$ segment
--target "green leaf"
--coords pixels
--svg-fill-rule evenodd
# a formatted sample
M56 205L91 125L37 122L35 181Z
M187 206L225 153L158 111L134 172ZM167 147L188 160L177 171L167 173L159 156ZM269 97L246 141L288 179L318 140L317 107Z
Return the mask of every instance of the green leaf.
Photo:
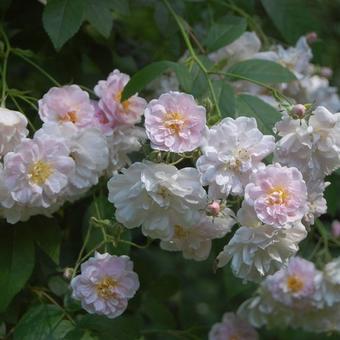
M176 326L176 322L173 315L165 303L161 302L150 294L145 294L143 299L143 303L141 305L141 309L143 313L150 319L153 326L161 328L174 329Z
M275 108L263 101L257 97L251 95L243 94L237 97L237 116L245 116L252 117L256 118L258 126L261 131L266 134L272 134L272 130L276 122L280 120L280 114Z
M175 71L180 81L184 81L183 72L187 69L182 67L184 65L169 61L159 61L148 65L139 71L134 75L132 77L128 83L125 87L122 94L122 100L125 100L140 91L144 88L153 80L157 78L164 72L169 69L171 69Z
M140 325L140 321L137 317L133 316L129 316L123 315L118 318L113 320L107 318L103 316L93 315L86 315L80 319L77 325L77 329L91 331L91 334L96 335L101 339L127 340L128 339L138 339L140 335L139 327Z
M312 2L303 0L261 0L263 6L271 19L286 41L293 44L300 36L312 31L319 31L320 26L316 16L311 9Z
M268 84L283 83L289 82L297 79L294 74L286 68L277 63L270 61L266 60L254 59L243 61L233 65L229 68L227 72L239 76L252 80ZM236 76L233 78L238 79Z
M63 339L66 334L74 328L71 322L67 320L63 320L63 311L54 305L43 304L34 306L27 311L16 326L14 334L14 340L28 340Z
M213 82L213 83L215 91L216 94L218 99L220 110L222 114L223 118L226 117L233 117L235 114L235 105L236 107L235 100L236 102L234 90L230 84L224 80L217 80Z
M18 225L4 227L0 229L0 290L0 312L4 312L12 299L24 286L32 273L34 265L34 246L30 229L23 224L16 224Z
M58 296L62 296L68 292L69 288L69 282L66 282L60 275L58 276L52 276L48 281L48 286L51 291L52 292L56 295Z
M111 9L120 14L126 16L130 14L130 9L129 0L123 0L125 1L119 0L106 0Z
M60 49L79 29L83 21L85 6L84 8L85 2L82 0L49 0L47 4L44 9L43 16L43 25L51 40L53 44L56 49Z
M216 23L212 25L204 42L204 44L208 49L209 51L213 51L225 46L231 43L239 37L245 32L247 26L245 18L233 17L225 17L225 23Z
M51 258L54 263L59 264L60 249L62 236L60 228L55 219L51 219L40 217L36 219L32 219L31 228L34 239L37 245Z
M105 37L108 38L111 32L113 24L113 17L111 11L110 5L109 5L107 0L86 0L85 18L94 26L97 31Z

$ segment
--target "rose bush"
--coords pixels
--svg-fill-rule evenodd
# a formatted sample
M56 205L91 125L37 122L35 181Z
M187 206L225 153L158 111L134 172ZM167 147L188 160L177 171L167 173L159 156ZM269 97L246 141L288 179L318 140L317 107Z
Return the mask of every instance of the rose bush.
M330 49L334 38L326 34L324 23L332 20L337 4L327 0L327 6L305 0L250 1L58 0L20 2L15 0L0 3L1 14L0 205L0 338L7 339L260 339L319 339L327 335L336 340L340 332L339 204L337 198L340 163L340 99L336 85L337 65L330 59L337 53Z

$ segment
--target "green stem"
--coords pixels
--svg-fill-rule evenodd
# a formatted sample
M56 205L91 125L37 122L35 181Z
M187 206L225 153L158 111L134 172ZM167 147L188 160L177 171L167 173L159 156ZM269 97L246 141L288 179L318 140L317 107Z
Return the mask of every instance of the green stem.
M162 0L174 18L180 30L183 37L185 43L193 60L198 66L204 74L207 81L210 93L217 112L220 118L222 118L222 115L219 106L215 91L214 90L213 85L209 77L208 71L202 62L196 54L196 53L191 43L188 35L183 25L182 19L176 13L169 3L168 0Z
M329 237L327 231L326 231L324 226L321 221L317 219L315 222L315 224L323 240L324 245L324 249L326 260L327 261L331 260L332 257L330 252L329 249Z
M5 45L5 49L3 65L2 70L2 82L1 101L1 107L5 107L6 101L7 81L6 79L7 77L8 60L11 50L10 44L6 34L2 27L1 29L1 33L3 37Z
M23 109L21 107L13 95L9 95L9 96L13 102L14 104L21 113L24 113ZM37 131L36 130L36 129L33 124L27 116L26 113L25 115L28 121L29 125L33 132Z
M39 298L44 297L50 302L59 308L64 314L69 321L70 321L74 326L76 323L69 313L52 297L47 293L45 291L38 288L32 287L31 289Z
M133 242L126 240L121 240L123 239L119 240L119 243L122 243L130 245L140 249L144 249L149 247L149 246L153 241L152 239L148 239L148 240L145 245L140 245Z
M35 68L48 79L56 86L61 86L61 84L47 72L41 67L33 61L20 53L19 53L14 49L11 51L17 56L25 61L31 65Z
M92 223L90 223L86 234L85 239L83 243L82 247L78 255L75 267L74 267L72 275L72 279L74 278L79 267L81 263L83 253L90 237L90 236L92 229Z
M292 104L289 98L282 94L280 91L273 87L269 85L259 81L252 79L248 78L244 76L229 72L211 71L207 73L212 74L219 75L233 78L250 82L257 85L265 88L269 90L273 93L273 94L276 99L276 96L281 98L291 105L293 105Z
M105 228L105 226L101 225L100 227L103 237L103 239L105 243L105 252L107 252L107 244L108 240ZM97 201L94 195L94 203L96 211L98 218L99 219L101 220L102 219L100 210L99 209Z

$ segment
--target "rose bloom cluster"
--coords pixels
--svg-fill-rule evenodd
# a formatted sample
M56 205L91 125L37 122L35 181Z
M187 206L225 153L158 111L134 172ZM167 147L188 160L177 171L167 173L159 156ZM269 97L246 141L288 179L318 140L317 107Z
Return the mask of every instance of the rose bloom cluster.
M22 113L1 108L0 121L1 136L0 141L0 213L10 223L27 220L31 215L42 214L48 216L59 209L65 201L73 201L84 195L92 186L96 185L103 174L111 175L130 162L127 154L139 150L146 136L143 128L136 126L140 121L147 102L136 95L121 103L121 94L129 79L127 75L115 70L104 80L99 82L95 89L99 101L90 100L89 94L77 85L70 85L51 88L39 101L39 115L43 123L42 127L34 133L32 138L28 138L27 120Z
M312 263L296 256L302 241L317 218L326 212L327 206L323 195L328 183L324 178L340 167L340 113L333 113L338 99L335 92L328 98L329 86L324 92L317 90L321 106L297 105L286 106L271 135L266 135L259 129L256 119L241 115L236 118L227 117L208 127L206 110L192 95L178 91L175 87L148 102L136 94L124 101L123 91L130 77L115 69L106 80L100 80L94 89L96 100L91 99L88 93L76 85L51 88L39 101L39 115L44 125L29 139L26 118L19 112L2 109L5 113L0 115L0 212L11 224L37 214L49 215L58 210L65 202L79 199L105 175L108 179L108 200L115 206L115 220L127 229L139 228L145 237L158 240L159 248L173 252L181 252L184 258L199 261L206 260L210 255L213 241L231 234L216 260L218 269L230 263L234 275L242 280L260 283L258 295L241 306L238 315L226 313L221 322L214 325L209 334L209 339L259 339L254 327L279 322L308 329L323 331L334 330L340 302L339 260L330 261L321 272ZM80 273L75 273L71 281L72 294L87 312L114 318L122 314L139 287L139 280L128 257L97 253L82 264ZM252 58L272 60L286 66L295 73L297 81L279 86L281 91L299 93L310 89L309 83L317 71L310 63L311 53L305 36L294 47L287 49L275 45L271 51L260 52L261 46L256 34L247 32L237 40L208 57L217 64L227 59L229 64ZM139 150L144 142L152 149L141 161L131 162L128 154ZM265 99L267 95L243 82L235 82L235 88L253 93ZM175 166L187 158L193 160L188 167ZM314 102L315 95L310 92L302 102Z
M246 301L239 308L238 313L241 317L246 319L255 327L260 327L264 325L297 328L301 328L307 331L316 332L324 332L339 331L340 305L340 258L336 258L325 265L322 270L318 270L313 263L299 257L294 257L289 262L287 267L281 269L272 275L267 276L258 289L257 295Z

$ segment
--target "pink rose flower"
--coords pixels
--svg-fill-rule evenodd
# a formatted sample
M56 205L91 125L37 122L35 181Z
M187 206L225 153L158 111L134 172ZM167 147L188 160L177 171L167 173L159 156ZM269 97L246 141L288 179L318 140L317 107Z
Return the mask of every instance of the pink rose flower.
M72 291L72 297L80 301L84 309L91 314L105 315L109 318L115 318L122 314L126 309L128 304L128 300L134 296L139 287L139 281L138 276L133 270L133 263L128 256L113 256L107 253L101 254L96 252L94 257L92 257L81 265L81 274L73 278L71 282Z
M287 306L300 309L313 305L318 305L321 300L321 296L320 285L322 278L321 272L316 269L313 263L299 257L296 257L291 259L287 267L280 270L273 275L267 277L263 284L268 289L271 294L273 299Z
M4 178L5 184L13 200L19 203L35 207L42 207L47 208L54 204L59 199L63 189L68 185L70 176L72 176L75 170L75 161L69 156L70 150L63 140L45 135L41 136L36 136L32 139L25 139L17 147L14 152L7 153L4 158Z
M108 76L107 80L100 80L94 89L95 93L99 97L98 108L96 111L96 118L98 123L103 126L104 129L109 130L122 125L133 125L140 122L146 105L146 100L136 95L132 96L123 102L121 99L123 90L130 78L127 74L121 73L119 70L115 70Z
M197 105L192 95L171 91L162 95L157 99L152 100L148 105L145 111L145 126L147 135L151 142L151 146L155 149L180 153L181 152L191 151L200 146L205 129L206 121L206 112L204 107Z
M39 101L39 115L43 122L60 122L58 123L70 122L79 127L84 127L89 126L92 124L94 116L94 109L91 103L88 93L84 91L77 85L69 85L67 86L51 88Z
M241 318L233 313L225 313L223 316L222 322L214 324L209 333L209 340L258 340L258 335L255 329L245 320Z
M265 224L274 225L282 225L301 220L307 211L307 188L300 172L295 168L282 167L280 164L274 164L261 169L254 173L249 184L245 187L245 200L248 205L253 206L258 218Z

